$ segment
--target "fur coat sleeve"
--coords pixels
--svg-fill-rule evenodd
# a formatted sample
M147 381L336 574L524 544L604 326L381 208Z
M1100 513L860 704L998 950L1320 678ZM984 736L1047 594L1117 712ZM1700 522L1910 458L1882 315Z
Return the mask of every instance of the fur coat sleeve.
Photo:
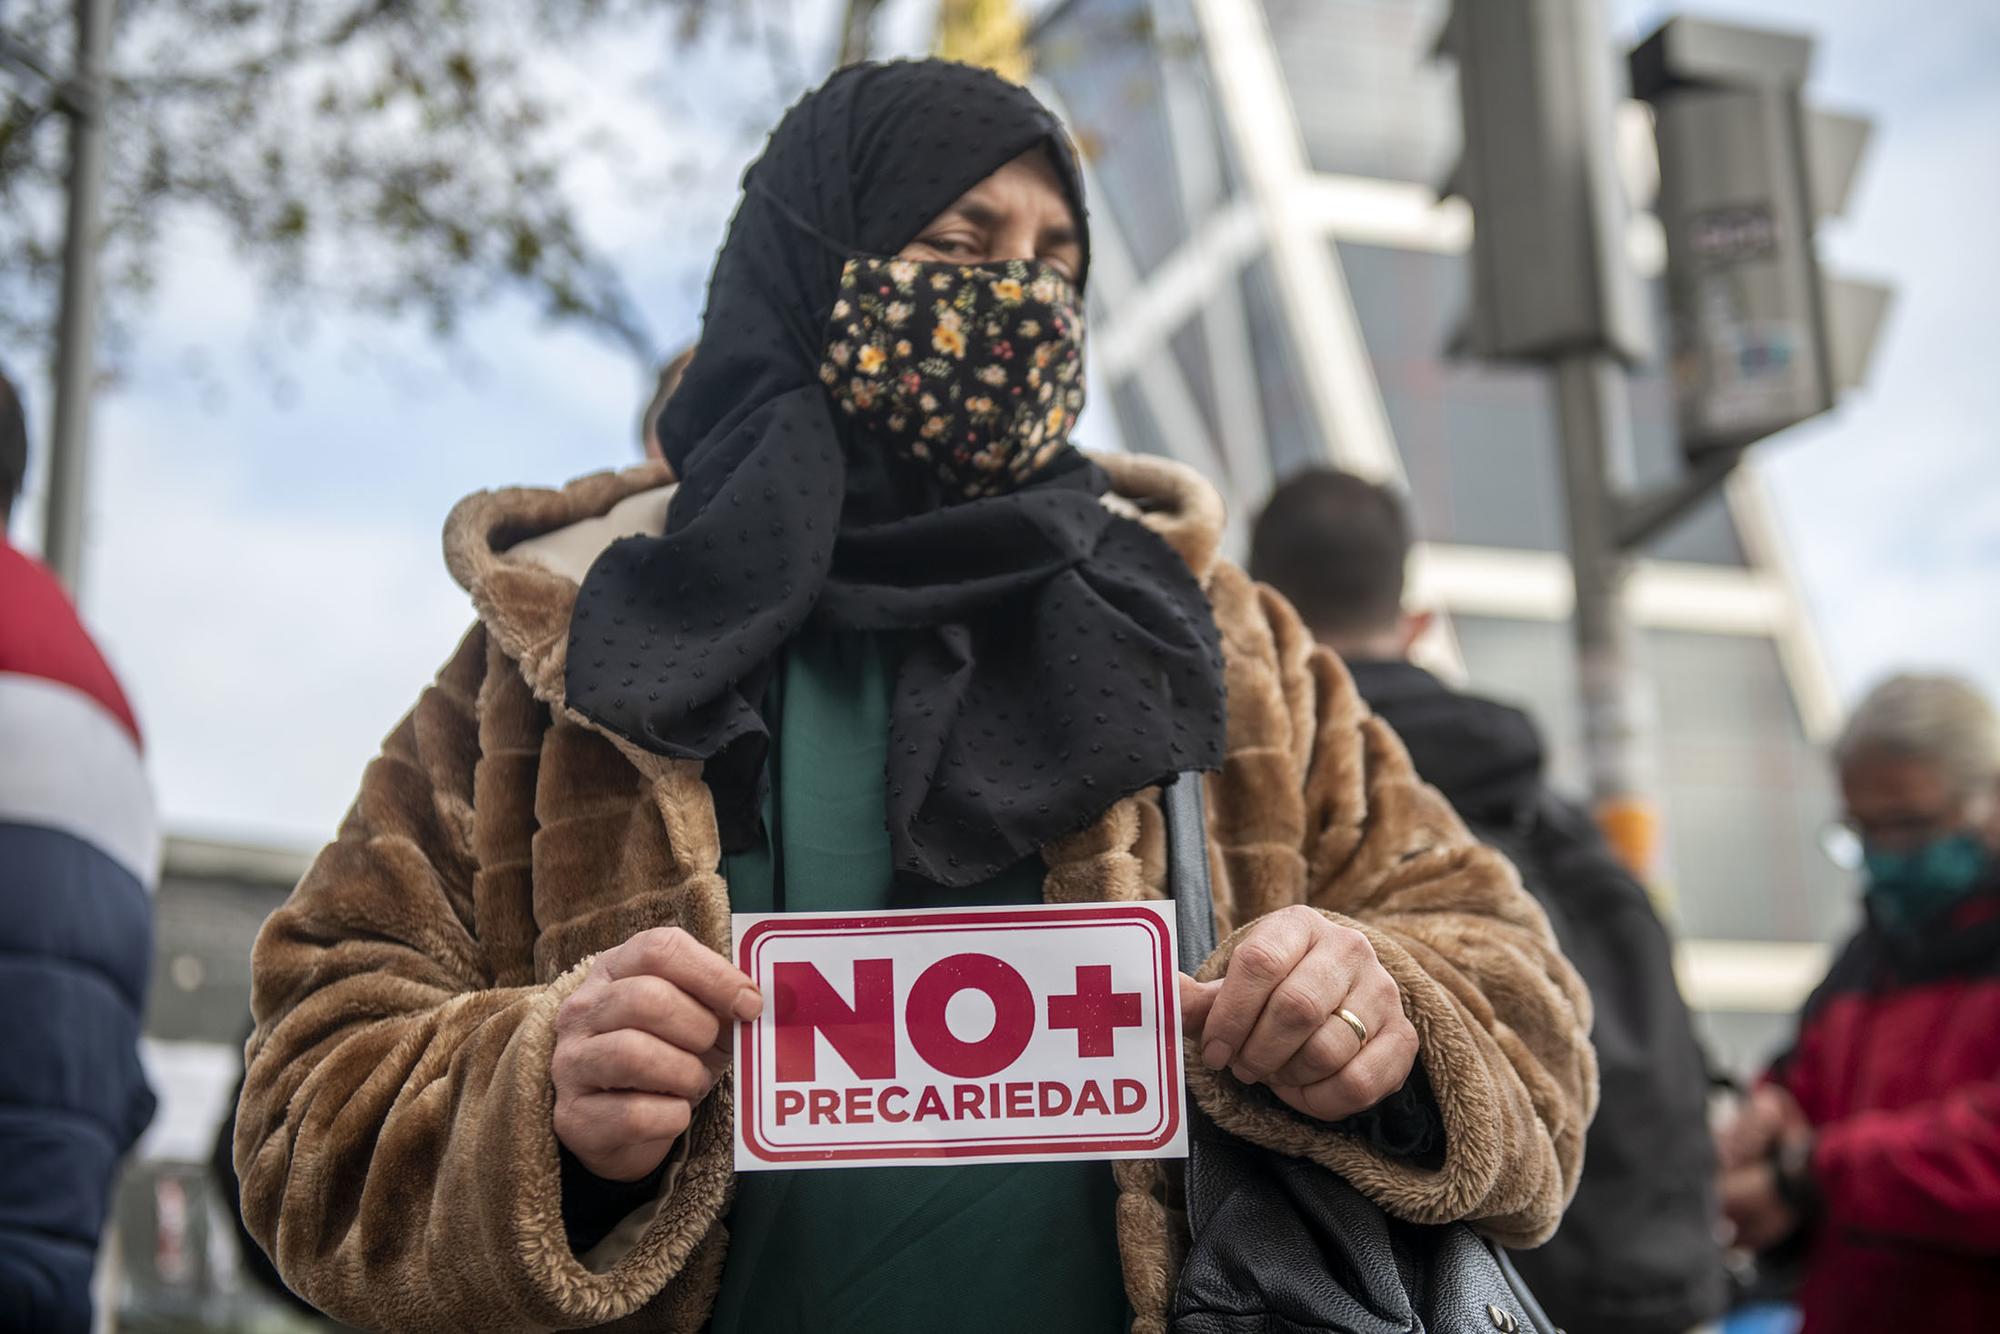
M503 738L506 710L491 707L492 681L490 651L484 629L474 631L369 765L353 808L287 903L268 920L255 946L252 1034L234 1147L245 1224L299 1293L334 1317L368 1328L481 1331L588 1327L625 1315L658 1293L682 1270L720 1257L694 1253L718 1215L727 1180L681 1181L637 1242L598 1270L571 1253L564 1234L549 1072L555 1010L581 979L581 966L539 985L519 963L526 910L492 911L498 900L526 896L527 868L475 845L474 774L483 806L513 791L533 801L537 722L520 710L521 737ZM519 812L523 840L534 823Z
M1189 1086L1220 1125L1247 1140L1320 1162L1343 1175L1394 1215L1425 1224L1465 1219L1508 1246L1535 1245L1552 1233L1575 1187L1597 1092L1587 990L1559 951L1546 919L1503 856L1473 839L1442 795L1420 781L1398 737L1368 711L1336 656L1314 644L1288 603L1228 565L1218 565L1210 588L1228 659L1231 738L1226 768L1210 780L1211 836L1224 938L1200 976L1218 977L1251 923L1266 912L1300 903L1363 932L1400 989L1443 1115L1445 1162L1435 1171L1386 1157L1362 1140L1311 1120L1189 1057Z

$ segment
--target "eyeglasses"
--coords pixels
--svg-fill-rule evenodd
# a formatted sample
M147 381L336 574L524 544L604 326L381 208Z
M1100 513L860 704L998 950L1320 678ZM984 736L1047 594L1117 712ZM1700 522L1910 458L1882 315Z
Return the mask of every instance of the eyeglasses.
M1819 844L1827 859L1842 870L1853 871L1861 868L1868 848L1890 851L1904 851L1917 848L1957 827L1959 812L1949 812L1935 815L1899 817L1865 824L1850 818L1830 822L1820 831Z
M1819 846L1829 862L1841 870L1851 872L1861 869L1865 854L1861 837L1850 825L1841 821L1831 821L1822 827L1819 836Z

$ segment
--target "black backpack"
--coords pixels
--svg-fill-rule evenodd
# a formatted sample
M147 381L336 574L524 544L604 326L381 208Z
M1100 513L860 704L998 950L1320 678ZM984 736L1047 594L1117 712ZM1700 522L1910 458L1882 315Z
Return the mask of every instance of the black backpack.
M1715 1241L1714 1154L1706 1118L1709 1066L1674 978L1670 940L1646 892L1614 856L1587 811L1544 790L1511 828L1470 821L1474 833L1508 856L1547 913L1564 951L1591 991L1595 1013L1592 1037L1600 1065L1600 1107L1587 1135L1583 1182L1555 1237L1542 1247L1512 1257L1554 1320L1575 1331L1616 1330L1623 1334L1677 1334L1716 1316L1726 1303L1729 1280L1722 1250Z

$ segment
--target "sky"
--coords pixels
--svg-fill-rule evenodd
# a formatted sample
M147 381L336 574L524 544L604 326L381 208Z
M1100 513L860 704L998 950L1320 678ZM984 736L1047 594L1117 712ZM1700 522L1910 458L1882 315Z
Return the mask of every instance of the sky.
M370 756L470 623L470 604L443 569L438 535L451 504L481 487L547 484L637 459L635 417L649 384L623 353L504 300L474 319L448 355L411 330L358 319L324 318L305 336L266 314L240 262L212 232L177 226L162 288L141 320L118 382L97 404L83 610L136 700L169 832L312 847L329 837ZM1989 327L2000 306L2000 74L2000 5L1933 0L1920 8L1844 0L1740 0L1705 13L1811 29L1821 38L1813 97L1875 117L1878 130L1847 215L1825 229L1824 252L1836 268L1894 282L1898 295L1868 383L1831 418L1801 426L1759 447L1800 580L1838 681L1848 697L1892 665L1918 663L1971 673L2000 695L2000 388ZM668 121L667 130L708 134L694 180L635 199L608 175L583 180L594 233L630 274L663 348L693 335L701 280L753 141ZM641 43L591 68L589 102L605 118L660 115L642 80ZM1668 12L1660 5L1613 0L1615 30L1632 41ZM920 28L921 0L897 0L885 30L904 43ZM47 427L47 386L28 385L38 442ZM781 105L771 88L735 87L738 106ZM17 514L17 535L33 548L38 526Z

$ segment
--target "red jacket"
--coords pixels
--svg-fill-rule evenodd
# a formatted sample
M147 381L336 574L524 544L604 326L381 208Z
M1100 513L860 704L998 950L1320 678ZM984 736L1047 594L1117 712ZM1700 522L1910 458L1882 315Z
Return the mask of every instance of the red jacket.
M1871 921L1850 941L1804 1009L1797 1045L1773 1069L1819 1132L1811 1169L1823 1197L1800 1297L1806 1334L1923 1329L1927 1334L2000 1329L2000 876L1917 940L1898 938Z

